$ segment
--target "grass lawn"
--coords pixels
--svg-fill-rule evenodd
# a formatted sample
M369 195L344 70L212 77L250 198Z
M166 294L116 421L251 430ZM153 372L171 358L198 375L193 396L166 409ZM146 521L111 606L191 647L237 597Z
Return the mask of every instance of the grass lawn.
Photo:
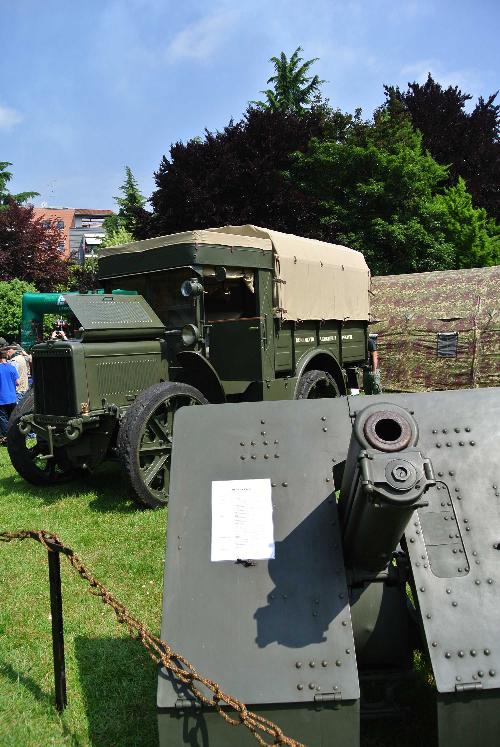
M117 624L114 613L86 591L86 585L61 557L64 611L68 709L60 716L54 708L52 655L46 551L36 542L28 541L0 545L0 747L81 746L148 746L157 744L155 701L156 691L156 669L141 645L128 637L125 629ZM118 467L108 465L86 481L51 489L29 487L13 470L5 448L0 448L0 531L42 527L61 536L63 542L73 547L97 578L155 633L159 633L166 522L166 510L144 511L124 497ZM432 690L425 684L425 671L407 695L415 713L406 719L383 723L369 721L362 724L362 747L430 747L435 744ZM234 743L238 744L238 732L234 732Z
M0 613L0 747L38 747L42 745L157 745L155 702L155 667L143 647L129 637L124 627L117 624L114 613L86 591L86 585L61 557L68 707L60 717L54 708L52 655L47 558L45 550L35 541L0 543L0 585L2 600ZM5 447L0 452L0 529L44 528L60 535L64 542L75 549L93 573L155 633L159 633L166 524L166 510L142 511L123 496L119 472L115 466L105 467L87 481L49 489L39 489L25 483L12 468Z

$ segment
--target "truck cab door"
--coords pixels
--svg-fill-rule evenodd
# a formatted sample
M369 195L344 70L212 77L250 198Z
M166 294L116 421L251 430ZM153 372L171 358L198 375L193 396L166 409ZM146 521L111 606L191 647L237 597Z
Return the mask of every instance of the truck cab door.
M208 326L209 359L222 380L229 381L251 382L274 378L273 328L272 307L272 279L271 272L258 270L253 275L253 282L250 289L248 283L240 280L238 286L233 284L227 310L221 312L221 306L211 309L205 300L205 318ZM226 285L226 289L232 286Z
M210 321L208 328L208 358L222 380L249 382L262 380L262 352L266 343L266 328L265 319L258 317L251 318L233 318L214 320Z

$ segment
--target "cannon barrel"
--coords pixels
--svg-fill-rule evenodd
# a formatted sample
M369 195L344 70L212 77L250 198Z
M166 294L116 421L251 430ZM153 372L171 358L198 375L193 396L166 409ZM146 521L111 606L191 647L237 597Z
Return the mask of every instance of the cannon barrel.
M380 403L365 408L356 415L349 447L342 483L339 502L345 560L348 567L353 570L361 570L377 573L386 568L415 509L423 505L422 497L426 490L435 483L431 462L417 449L418 437L418 425L410 412L394 404Z

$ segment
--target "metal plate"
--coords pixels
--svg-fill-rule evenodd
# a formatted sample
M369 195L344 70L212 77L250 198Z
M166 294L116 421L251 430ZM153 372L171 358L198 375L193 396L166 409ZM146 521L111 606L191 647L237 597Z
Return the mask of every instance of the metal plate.
M500 389L482 389L407 395L381 395L379 399L396 403L413 410L420 429L418 449L433 462L437 485L428 496L430 506L418 510L406 534L417 594L438 691L444 693L473 688L492 689L500 687L500 642L498 634L500 574L500 550L495 548L500 541Z
M286 735L310 747L358 747L360 730L359 701L344 703L328 703L319 708L306 705L259 706L253 710L263 717L272 721L280 727ZM236 729L225 722L218 714L211 711L188 708L183 710L159 711L158 716L159 747L236 747L256 747L257 743L252 734L244 727Z
M498 729L500 706L500 690L485 690L487 691L468 692L457 694L437 694L438 742L439 747L478 747L478 745L493 746L498 745L499 741Z
M63 297L85 330L100 330L119 329L152 330L160 332L164 331L164 325L142 296L137 295L83 294L69 294Z
M183 409L176 417L171 484L162 630L162 637L192 662L200 672L219 682L225 690L250 704L306 703L333 693L344 700L355 700L360 697L332 474L333 465L345 459L351 431L347 398L336 400L301 401L210 406ZM276 560L258 561L250 568L234 562L210 562L212 480L267 478L271 479ZM160 674L157 706L169 708L188 695Z

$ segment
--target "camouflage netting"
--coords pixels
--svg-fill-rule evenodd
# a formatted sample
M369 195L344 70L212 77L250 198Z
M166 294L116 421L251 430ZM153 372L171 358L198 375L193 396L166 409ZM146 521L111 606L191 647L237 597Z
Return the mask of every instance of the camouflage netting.
M376 277L372 277L372 302L370 331L378 334L378 347L383 390L411 392L474 387L500 386L500 266L486 268ZM440 357L446 352L450 357Z

